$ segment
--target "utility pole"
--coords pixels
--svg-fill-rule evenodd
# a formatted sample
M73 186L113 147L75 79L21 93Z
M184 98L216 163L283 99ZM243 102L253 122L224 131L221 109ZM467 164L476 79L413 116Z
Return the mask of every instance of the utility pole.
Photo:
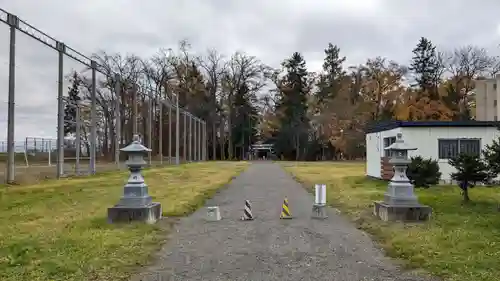
M180 156L180 128L179 123L180 119L179 100L179 95L177 94L175 94L176 98L176 158L175 162L177 166L178 165L180 164L179 158Z

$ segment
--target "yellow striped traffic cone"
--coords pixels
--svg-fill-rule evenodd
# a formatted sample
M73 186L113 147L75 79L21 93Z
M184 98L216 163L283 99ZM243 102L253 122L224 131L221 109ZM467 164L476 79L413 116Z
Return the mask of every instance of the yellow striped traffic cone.
M284 201L282 205L282 209L280 217L280 219L290 219L292 218L291 213L289 209L288 199L285 197Z

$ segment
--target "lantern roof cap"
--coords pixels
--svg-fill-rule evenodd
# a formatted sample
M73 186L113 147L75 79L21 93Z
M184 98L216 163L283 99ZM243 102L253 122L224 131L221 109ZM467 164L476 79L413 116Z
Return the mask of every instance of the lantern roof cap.
M406 151L415 150L418 149L407 144L404 140L402 136L402 133L398 133L395 142L389 146L384 149L387 150L393 150Z
M120 150L120 151L127 152L149 152L152 150L148 148L141 144L139 135L135 134L133 137L133 139L132 143L125 147L121 149Z

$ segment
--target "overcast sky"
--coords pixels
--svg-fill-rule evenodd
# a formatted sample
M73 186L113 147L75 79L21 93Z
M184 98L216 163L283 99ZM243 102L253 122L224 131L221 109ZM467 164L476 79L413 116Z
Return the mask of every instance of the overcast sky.
M52 0L0 0L0 7L10 12L73 48L89 56L100 49L109 52L134 53L145 58L161 48L176 47L179 40L186 39L190 42L194 51L202 51L208 48L216 48L221 52L229 55L237 49L259 57L265 63L274 66L295 51L303 52L310 70L319 70L322 63L323 51L329 42L339 45L349 64L359 64L372 57L383 56L406 64L411 57L411 51L421 36L427 37L440 47L445 48L468 44L472 44L487 48L492 53L497 53L500 40L500 0L478 0L473 2L464 0L422 0L418 1L394 0L257 0L250 1L236 0L150 0L144 1L122 0L88 0L84 1ZM57 53L18 32L16 73L16 140L23 140L28 136L56 137ZM6 139L8 47L8 27L0 22L0 151L2 141ZM68 60L65 65L66 74L73 69L80 70L84 67Z

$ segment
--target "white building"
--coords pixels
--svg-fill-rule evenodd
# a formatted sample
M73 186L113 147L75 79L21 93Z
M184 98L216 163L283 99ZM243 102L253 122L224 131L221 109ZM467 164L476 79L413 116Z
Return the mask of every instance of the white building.
M459 121L455 122L441 121L390 121L386 122L380 122L372 125L367 129L366 138L366 174L371 177L388 179L390 167L387 163L388 157L384 148L395 142L397 133L402 133L404 140L411 146L417 148L417 150L408 152L410 157L419 155L425 158L431 158L438 161L442 175L441 180L447 182L451 180L450 175L455 169L448 164L448 160L462 152L471 153L478 153L494 140L500 136L499 126L500 122L486 121Z
M500 99L500 74L497 74L495 78L485 79L481 79L475 80L475 87L474 91L476 103L475 115L475 119L479 121L497 121L500 114L500 109L497 104Z

